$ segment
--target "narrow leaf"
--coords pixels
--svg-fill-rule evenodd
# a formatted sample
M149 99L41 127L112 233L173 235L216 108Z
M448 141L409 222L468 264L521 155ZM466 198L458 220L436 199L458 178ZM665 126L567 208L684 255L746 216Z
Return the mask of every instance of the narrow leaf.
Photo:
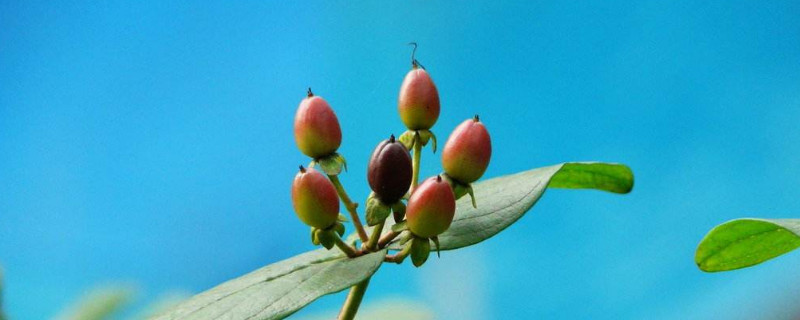
M547 188L595 189L619 193L628 193L633 187L633 176L630 169L626 166L619 164L588 162L590 163L566 163L531 170L474 183L472 187L478 208L473 207L471 198L463 197L457 201L457 207L454 220L449 229L439 236L441 250L451 250L475 244L492 237L512 224L524 215L539 199ZM392 249L399 250L399 245L393 244Z
M776 257L800 247L800 219L737 219L722 224L712 229L703 239L698 246L695 257L695 262L701 270L708 272L714 272L732 270L752 266Z
M321 296L343 290L371 276L383 262L386 250L380 251L351 259L344 256L338 250L330 251L319 249L267 266L245 275L219 285L194 297L154 319L280 319L290 315Z

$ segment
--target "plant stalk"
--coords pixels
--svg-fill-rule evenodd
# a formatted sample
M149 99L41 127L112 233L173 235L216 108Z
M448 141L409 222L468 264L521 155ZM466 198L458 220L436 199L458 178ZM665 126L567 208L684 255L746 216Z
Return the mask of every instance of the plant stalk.
M389 262L396 263L400 264L410 253L411 249L411 245L410 243L406 243L406 244L400 252L396 253L393 255L389 255L385 256L384 261L385 262Z
M365 293L371 277L366 278L366 279L352 287L351 288L339 314L338 319L341 320L350 320L354 319L362 300Z
M352 258L356 257L360 255L354 248L344 242L340 237L336 236L335 239L335 245L349 257Z
M393 239L397 237L400 233L392 230L386 234L382 237L380 239L378 242L378 248L382 248L389 244Z
M347 194L343 186L339 180L337 175L328 175L331 181L334 185L338 194L348 211L352 220L353 224L362 243L367 243L369 239L366 233L356 210L357 204L353 203Z
M385 220L384 220L374 227L373 230L372 234L367 244L367 249L371 251L375 250L377 244L380 237L385 224Z
M411 193L417 187L419 178L419 174L421 159L421 150L422 148L421 143L421 139L418 132L416 132L414 137L413 150L412 172L412 176Z

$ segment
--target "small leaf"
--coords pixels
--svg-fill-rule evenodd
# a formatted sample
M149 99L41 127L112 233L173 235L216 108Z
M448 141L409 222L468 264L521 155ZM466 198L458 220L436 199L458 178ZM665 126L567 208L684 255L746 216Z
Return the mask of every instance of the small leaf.
M438 239L439 238L435 236L431 238L436 248L437 256L438 257L440 257L440 244Z
M329 230L323 230L319 229L316 233L316 235L321 245L325 248L329 250L335 245L335 238L336 236L333 231Z
M432 133L434 132L430 132L432 141L432 152L435 153L436 153L437 149L437 140L435 134Z
M625 193L631 191L633 184L633 176L629 167L619 164L589 162L587 163L566 163L531 170L511 175L490 179L472 184L474 196L482 204L477 208L472 207L471 200L464 197L457 201L457 207L454 220L448 230L438 236L441 244L440 250L451 250L475 244L492 237L518 220L541 198L547 188L595 189L619 193ZM392 244L391 249L396 250L401 248L396 244Z
M311 236L312 244L317 245L319 245L320 244L319 240L317 236L317 230L315 227L311 227Z
M340 235L338 236L343 236L345 231L345 226L341 223L335 223L334 227L332 228Z
M392 209L393 217L396 223L403 221L405 215L406 209L406 205L401 201L397 201L396 203L392 205Z
M411 244L411 249L410 254L412 262L415 267L419 267L425 263L430 253L430 241L426 238L414 237Z
M397 245L401 246L404 245L410 240L414 238L412 234L409 232L405 232L400 235L400 239L397 243Z
M423 147L426 146L430 139L432 135L432 134L430 131L426 130L420 130L418 131L419 135L419 140L421 144Z
M366 221L369 226L374 226L386 220L391 213L391 207L385 204L372 194L371 194L367 201L366 212Z
M345 214L339 213L339 217L338 215L337 221L342 222L347 222L349 221L347 217L347 216L343 215Z
M402 221L402 222L392 225L391 228L392 231L397 233L407 230L407 225L406 221Z
M476 199L474 193L474 191L471 186L466 187L466 191L469 195L471 200L472 207L477 209Z
M415 139L414 138L415 132L409 130L405 132L397 139L410 151L413 147Z
M340 291L354 285L371 276L383 262L386 250L371 253L352 259L346 257L338 250L330 251L319 249L267 266L240 277L221 284L182 303L155 318L160 320L171 319L282 319L324 295Z
M695 257L695 262L701 270L708 272L714 272L732 270L752 266L776 257L800 247L800 219L737 219L722 224L712 229L703 239L698 246Z
M336 154L336 159L342 166L345 172L347 171L347 164L346 160L341 154L337 153Z
M328 175L336 175L340 174L343 169L346 171L346 162L343 156L337 153L333 153L333 154L316 159L312 160L308 167L313 167L318 164L320 169L321 170Z

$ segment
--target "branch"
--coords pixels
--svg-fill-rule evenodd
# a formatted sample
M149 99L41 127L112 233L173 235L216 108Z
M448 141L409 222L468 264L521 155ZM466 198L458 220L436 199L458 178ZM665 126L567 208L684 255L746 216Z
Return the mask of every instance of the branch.
M345 190L343 186L339 180L337 175L328 175L331 181L334 185L336 189L339 196L350 214L353 224L363 244L368 242L368 238L360 219L358 215L356 210L357 204L352 202Z

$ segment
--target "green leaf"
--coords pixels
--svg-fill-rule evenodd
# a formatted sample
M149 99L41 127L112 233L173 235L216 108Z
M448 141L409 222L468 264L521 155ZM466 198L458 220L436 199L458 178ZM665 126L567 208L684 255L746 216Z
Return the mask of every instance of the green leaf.
M124 307L131 303L134 295L135 290L132 287L124 285L110 285L94 288L88 293L73 304L61 311L59 315L54 319L73 320L96 320L107 319L119 312Z
M415 132L410 130L404 132L398 139L408 150L412 150L415 140Z
M703 239L698 246L695 257L695 262L701 270L708 272L714 272L732 270L752 266L776 257L800 247L800 219L737 219L719 225L712 229Z
M422 238L414 237L411 244L411 251L410 253L413 265L416 267L420 267L425 263L429 256L430 252L430 242L428 238Z
M333 153L333 154L316 159L312 160L308 167L314 167L319 164L319 169L326 173L328 175L337 175L341 173L342 169L347 170L346 159L338 153Z
M472 184L472 188L478 205L474 208L470 198L463 197L457 201L457 207L454 220L449 229L439 236L440 250L451 250L476 244L495 235L515 222L530 210L548 188L594 189L618 193L629 193L633 185L633 174L627 166L619 164L590 162L586 163L564 163L491 179ZM400 250L400 245L393 244L391 249Z
M371 276L383 262L386 250L383 250L352 259L346 257L338 250L330 251L319 249L267 266L245 275L219 285L194 297L154 319L280 319L288 316L321 296L343 290Z
M582 189L596 189L623 194L628 193L632 190L634 177L630 168L624 165L603 163L565 163L559 169L556 175L550 179L548 187L553 188Z

